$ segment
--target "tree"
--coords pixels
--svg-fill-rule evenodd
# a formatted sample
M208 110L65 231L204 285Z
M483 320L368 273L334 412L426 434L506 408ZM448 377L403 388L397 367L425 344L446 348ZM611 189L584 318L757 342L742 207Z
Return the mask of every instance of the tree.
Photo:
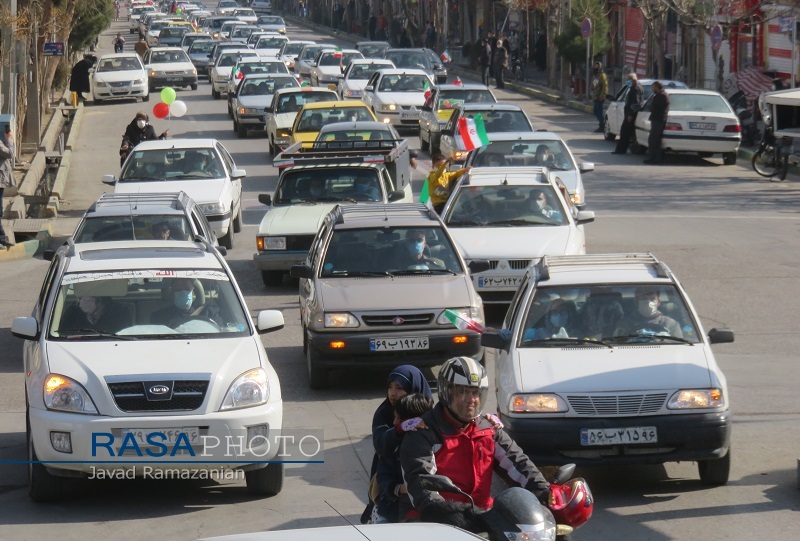
M592 58L598 58L610 50L611 44L609 37L609 23L606 10L600 0L574 0L570 17L565 24L561 33L554 40L559 53L569 62L575 64L584 63L586 58L586 40L581 36L580 26L584 19L589 18L592 22L591 45L591 52Z

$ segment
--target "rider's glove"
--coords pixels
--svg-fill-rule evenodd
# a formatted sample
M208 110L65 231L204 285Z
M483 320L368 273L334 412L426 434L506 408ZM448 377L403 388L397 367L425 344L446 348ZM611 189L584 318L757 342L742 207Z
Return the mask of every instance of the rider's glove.
M403 432L416 431L419 426L424 423L420 417L415 417L402 422L398 425L401 431Z

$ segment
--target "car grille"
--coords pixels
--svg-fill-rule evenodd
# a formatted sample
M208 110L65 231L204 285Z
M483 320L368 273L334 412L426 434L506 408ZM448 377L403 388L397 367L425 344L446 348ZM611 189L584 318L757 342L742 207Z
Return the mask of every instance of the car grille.
M287 251L308 251L313 243L314 235L298 235L294 236L288 236L286 240L287 246Z
M652 394L621 395L613 396L567 396L567 400L574 411L580 415L600 416L605 415L639 415L656 413L660 411L668 397L666 393Z
M184 70L179 70L177 71L166 71L163 73L167 76L174 76L185 75Z
M121 81L119 82L110 82L108 83L110 87L115 88L120 88L129 86L132 83L129 81Z
M517 260L508 260L509 268L513 270L524 270L530 265L532 260L528 259L521 259ZM499 265L499 260L489 260L491 270L496 270Z
M433 313L423 313L419 314L397 314L365 315L361 318L367 326L382 326L399 327L417 325L425 325L430 324L434 317Z
M148 400L145 389L145 385L154 383L138 381L130 382L109 383L108 385L117 406L123 411L129 412L138 411L185 411L198 409L202 405L209 385L209 381L194 380L172 381L172 397L168 400L160 400L154 401Z

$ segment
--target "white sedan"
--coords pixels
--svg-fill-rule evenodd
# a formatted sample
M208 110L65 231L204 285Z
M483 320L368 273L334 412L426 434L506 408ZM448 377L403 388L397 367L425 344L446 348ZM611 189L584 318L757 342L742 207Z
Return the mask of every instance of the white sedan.
M418 69L383 69L373 74L364 89L362 101L370 107L380 121L389 122L399 127L419 128L419 112L425 101L425 94L435 85L425 71Z
M102 100L121 98L140 98L144 101L149 101L148 78L147 73L137 54L133 53L104 54L98 61L97 66L92 74L91 81L92 94L95 104L99 104Z
M728 102L722 95L715 91L688 89L673 89L666 91L670 99L670 104L667 122L662 141L662 148L667 152L697 152L703 157L708 157L715 153L722 154L724 165L735 165L739 147L741 143L741 126L738 118ZM630 146L634 153L643 153L646 148L651 126L649 118L652 96L637 116L635 123L635 142Z
M231 14L240 20L249 24L254 24L258 21L258 17L252 8L238 8L233 10Z
M364 89L370 77L377 71L381 69L392 69L396 67L391 61L378 59L364 58L352 60L347 66L338 84L338 93L342 99L360 99Z
M271 103L266 109L266 127L269 152L273 156L282 151L291 143L291 130L296 118L297 114L305 104L326 101L338 101L338 95L330 89L306 86L301 88L285 88L276 90Z
M364 58L362 53L354 49L336 50L324 49L318 53L314 60L310 73L310 77L312 86L321 86L330 85L337 86L339 80L342 76L345 67L352 60Z
M614 141L620 132L622 124L624 120L624 107L626 98L630 88L627 85L622 87L611 101L605 112L604 134L606 141ZM653 79L638 79L643 91L643 93L642 104L653 94L652 89L652 84L657 80ZM662 83L667 90L674 88L688 88L686 84L680 81L662 80Z

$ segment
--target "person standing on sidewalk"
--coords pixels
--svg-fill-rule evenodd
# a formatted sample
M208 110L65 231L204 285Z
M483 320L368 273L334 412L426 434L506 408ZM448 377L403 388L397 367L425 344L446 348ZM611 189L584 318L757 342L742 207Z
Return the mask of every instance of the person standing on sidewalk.
M670 101L668 96L664 91L662 83L657 81L652 84L654 95L650 106L651 112L649 119L651 123L650 132L648 139L648 146L649 158L644 161L645 164L661 164L663 160L662 140L669 111Z
M3 195L5 188L10 187L15 185L12 166L12 162L14 154L14 149L13 132L8 125L5 130L5 134L4 141L0 138L0 219L2 216L3 208ZM2 226L2 222L0 220L0 244L7 248L14 246L14 243L9 240Z
M497 89L504 89L505 86L504 81L504 72L508 67L508 60L509 58L508 51L504 48L502 39L497 41L497 46L494 57L494 69Z
M632 137L635 131L635 120L642 104L643 90L635 72L628 73L628 80L626 83L630 88L626 96L624 108L624 118L620 129L619 140L612 154L626 154Z
M490 68L492 52L488 37L480 41L480 54L481 80L484 85L489 86L490 82Z
M600 133L604 132L604 104L608 90L608 83L607 78L602 69L602 63L596 61L593 65L593 73L594 77L591 84L591 89L593 100L593 112L598 120L599 126L595 131Z

